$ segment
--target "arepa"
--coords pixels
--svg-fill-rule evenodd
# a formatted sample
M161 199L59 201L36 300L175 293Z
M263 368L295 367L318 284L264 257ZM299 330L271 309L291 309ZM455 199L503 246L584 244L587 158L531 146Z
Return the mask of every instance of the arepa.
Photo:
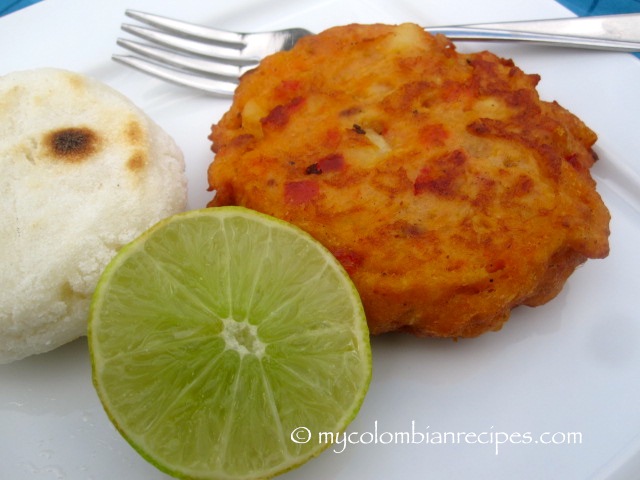
M182 154L171 137L122 94L95 79L63 70L43 68L6 74L0 78L0 326L0 364L51 350L86 333L86 322L91 296L103 269L119 248L161 219L184 209L186 204L186 180Z

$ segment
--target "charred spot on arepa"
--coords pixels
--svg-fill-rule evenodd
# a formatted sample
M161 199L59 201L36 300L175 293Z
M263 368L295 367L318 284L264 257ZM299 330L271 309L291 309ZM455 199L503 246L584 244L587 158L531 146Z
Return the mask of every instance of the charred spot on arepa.
M146 134L144 129L140 122L133 119L126 123L124 133L125 131L125 136L132 145L140 145L146 141Z
M55 159L63 162L74 163L79 163L84 161L91 157L98 149L101 139L99 134L94 130L88 127L73 127L61 128L48 132L44 136L44 144L49 155Z
M86 78L81 75L77 74L73 72L68 72L65 76L65 78L72 90L74 90L76 94L85 93L88 85L87 84Z
M140 151L136 151L131 155L126 163L126 166L128 170L135 173L143 169L147 162L147 155L144 151L138 150Z

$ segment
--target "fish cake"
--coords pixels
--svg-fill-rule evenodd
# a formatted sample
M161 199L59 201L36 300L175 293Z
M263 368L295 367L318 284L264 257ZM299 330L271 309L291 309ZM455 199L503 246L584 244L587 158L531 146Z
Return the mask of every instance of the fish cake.
M215 158L208 170L209 188L216 193L208 206L241 205L293 222L323 243L342 263L360 292L372 334L401 330L421 336L472 337L500 329L516 305L539 306L557 295L572 272L587 259L608 256L609 212L597 192L590 170L596 158L592 149L597 137L581 120L555 102L542 101L536 90L539 76L522 72L513 62L485 51L463 55L445 36L432 36L416 25L353 25L331 28L300 40L292 50L271 55L242 77L230 109L212 128L211 138Z

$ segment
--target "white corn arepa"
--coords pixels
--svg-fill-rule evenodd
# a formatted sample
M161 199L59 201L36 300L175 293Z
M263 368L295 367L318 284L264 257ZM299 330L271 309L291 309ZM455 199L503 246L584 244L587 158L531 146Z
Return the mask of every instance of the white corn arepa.
M128 99L107 85L86 76L59 69L42 68L0 76L0 193L0 364L48 351L85 334L90 300L100 275L117 250L161 219L185 209L187 187L182 154L171 137Z

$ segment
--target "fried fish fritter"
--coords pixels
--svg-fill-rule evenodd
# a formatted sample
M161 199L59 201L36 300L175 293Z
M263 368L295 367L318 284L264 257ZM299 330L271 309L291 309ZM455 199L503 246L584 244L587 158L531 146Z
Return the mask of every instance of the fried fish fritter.
M215 159L208 171L210 188L217 192L209 205L243 205L297 224L328 247L349 272L362 298L372 333L404 330L421 336L470 337L501 328L514 306L543 304L557 295L574 269L589 258L604 258L608 255L609 213L597 192L589 170L596 158L591 148L597 136L576 117L555 102L541 101L535 88L540 76L525 74L511 62L486 52L460 54L444 36L431 36L415 24L394 25L348 25L302 39L291 51L274 54L242 78L230 110L211 131Z

